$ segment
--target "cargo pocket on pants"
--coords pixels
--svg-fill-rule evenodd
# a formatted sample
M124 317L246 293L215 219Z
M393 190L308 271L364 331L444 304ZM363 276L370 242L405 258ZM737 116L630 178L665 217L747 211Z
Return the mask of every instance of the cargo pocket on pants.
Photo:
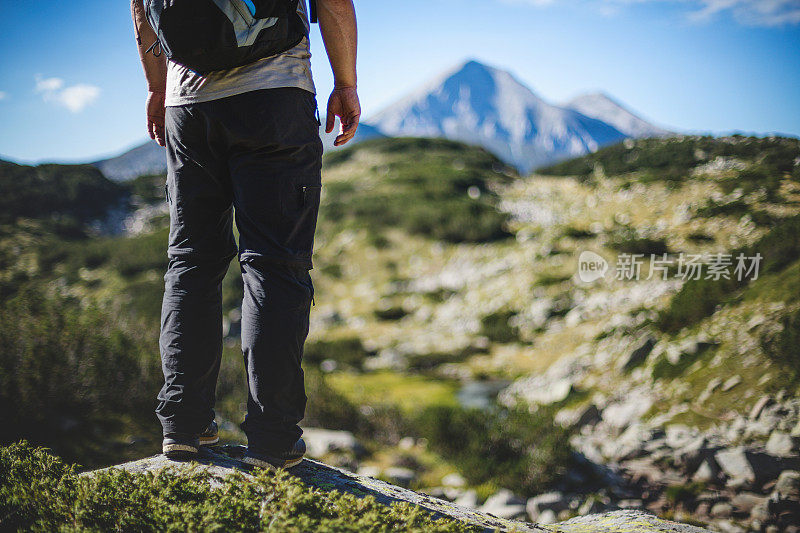
M310 259L313 249L313 244L320 202L321 185L298 185L296 192L296 199L294 208L290 207L285 214L291 219L291 228L286 240L286 246L300 257Z

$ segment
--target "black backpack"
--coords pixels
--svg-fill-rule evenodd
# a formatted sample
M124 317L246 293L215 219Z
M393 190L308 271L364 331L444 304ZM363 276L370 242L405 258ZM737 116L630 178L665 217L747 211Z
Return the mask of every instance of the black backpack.
M155 55L165 54L168 58L201 74L237 67L286 51L297 45L308 33L305 25L297 11L300 0L145 0L146 15L157 36L157 40L150 48ZM315 0L311 0L311 21L316 23Z

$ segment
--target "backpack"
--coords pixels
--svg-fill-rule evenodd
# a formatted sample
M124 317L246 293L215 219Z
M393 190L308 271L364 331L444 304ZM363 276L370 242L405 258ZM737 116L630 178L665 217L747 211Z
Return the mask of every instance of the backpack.
M228 69L250 63L262 58L279 54L296 46L308 33L302 18L297 14L299 0L145 0L146 15L157 36L157 41L147 50L157 55L163 53L171 60L201 74ZM311 21L316 22L315 0L311 0Z

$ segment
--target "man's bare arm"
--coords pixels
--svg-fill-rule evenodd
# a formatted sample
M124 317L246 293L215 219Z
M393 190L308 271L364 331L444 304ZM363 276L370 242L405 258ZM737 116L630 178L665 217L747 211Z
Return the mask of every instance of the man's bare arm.
M161 146L165 146L164 120L165 112L164 104L166 83L166 60L163 55L157 57L147 51L156 40L156 35L147 20L142 0L131 0L131 10L137 45L145 76L147 82L148 94L146 105L147 125L148 135Z
M333 129L335 116L339 116L341 123L341 129L334 143L337 146L343 145L353 138L358 126L361 111L357 91L356 59L357 55L357 27L355 11L352 0L316 0L320 28L334 76L334 89L328 101L326 125L326 132L330 133Z

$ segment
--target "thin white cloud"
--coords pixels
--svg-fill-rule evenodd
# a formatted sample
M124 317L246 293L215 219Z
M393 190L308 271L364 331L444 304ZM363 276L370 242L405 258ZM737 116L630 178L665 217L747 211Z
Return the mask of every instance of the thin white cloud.
M729 13L741 24L751 26L776 27L800 24L800 0L501 0L506 3L519 4L526 4L538 7L546 7L556 4L592 5L602 14L611 15L630 5L656 2L663 3L684 4L687 8L686 19L695 22L707 22L724 13Z
M702 8L689 15L692 20L705 21L722 12L730 12L740 22L747 25L764 26L770 27L800 24L800 0L701 0Z
M45 78L38 75L36 77L35 92L40 93L45 102L54 103L63 107L74 113L78 113L94 102L99 96L101 91L99 87L87 84L77 84L69 86L65 86L63 79L55 77Z
M7 98L8 97L8 93L4 91L0 91L0 100L3 100Z

